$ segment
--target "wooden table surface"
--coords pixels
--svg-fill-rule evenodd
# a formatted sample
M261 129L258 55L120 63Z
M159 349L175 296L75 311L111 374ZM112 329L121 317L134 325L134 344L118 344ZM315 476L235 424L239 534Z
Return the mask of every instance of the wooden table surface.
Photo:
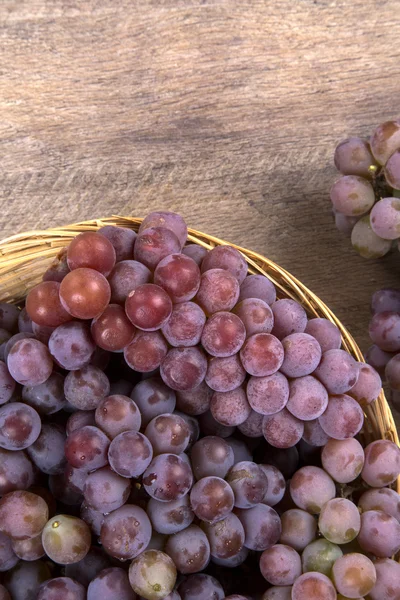
M333 227L328 190L337 175L332 160L335 144L348 135L368 135L377 123L400 115L400 0L85 0L2 0L0 4L0 198L0 238L20 231L115 214L142 216L152 209L162 208L180 211L191 226L263 253L291 271L331 306L365 349L368 345L369 298L375 288L398 285L400 256L397 251L380 261L367 261L355 255L348 240Z

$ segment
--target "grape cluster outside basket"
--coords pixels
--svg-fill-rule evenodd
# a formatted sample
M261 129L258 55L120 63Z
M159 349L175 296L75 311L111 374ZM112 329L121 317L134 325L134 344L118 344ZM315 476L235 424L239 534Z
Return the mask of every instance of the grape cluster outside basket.
M29 289L40 281L43 274L62 248L70 243L75 236L84 231L96 231L107 224L130 228L137 231L143 219L136 218L113 216L40 231L30 231L12 236L0 242L0 301L19 303L24 299ZM363 361L362 353L351 335L328 307L310 290L288 272L269 259L252 251L229 243L242 253L248 263L250 272L265 275L275 284L279 297L289 297L301 303L310 317L321 317L329 319L341 330L343 347L358 361ZM362 442L366 444L377 439L388 439L399 445L399 438L390 408L382 391L377 401L365 409L365 423L361 434ZM198 244L208 249L228 243L212 236L189 228L188 242ZM400 477L396 485L400 493Z

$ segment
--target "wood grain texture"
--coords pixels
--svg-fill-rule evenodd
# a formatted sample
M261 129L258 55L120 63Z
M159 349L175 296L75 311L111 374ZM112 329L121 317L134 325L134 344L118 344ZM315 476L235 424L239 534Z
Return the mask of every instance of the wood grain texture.
M190 225L265 254L295 274L337 313L365 350L368 344L369 299L373 289L399 284L399 253L378 261L366 261L354 254L347 239L337 232L332 222L328 192L336 176L332 161L334 145L348 135L367 135L380 121L399 116L400 96L400 2L396 0L140 0L2 0L0 7L0 145L1 237L24 230L114 214L139 215L160 207L181 211Z

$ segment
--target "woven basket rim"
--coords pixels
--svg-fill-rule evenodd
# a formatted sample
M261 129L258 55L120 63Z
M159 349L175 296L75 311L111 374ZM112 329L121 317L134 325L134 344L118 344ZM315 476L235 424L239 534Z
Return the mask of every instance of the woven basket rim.
M115 225L138 230L143 218L113 216L81 222L42 230L32 230L10 236L0 241L0 300L17 302L24 297L28 289L37 282L44 271L61 249L68 244L70 240L82 231L95 231L106 225ZM218 245L229 245L239 250L245 258L252 273L260 273L268 277L275 284L279 295L292 298L300 302L309 314L327 318L340 328L343 346L360 362L364 362L363 354L352 336L344 325L321 299L289 272L270 259L256 252L194 229L189 229L188 242L198 244L208 249ZM399 437L390 407L382 391L377 401L364 409L367 419L364 433L367 442L372 439L389 439L399 445ZM400 477L397 485L400 492Z

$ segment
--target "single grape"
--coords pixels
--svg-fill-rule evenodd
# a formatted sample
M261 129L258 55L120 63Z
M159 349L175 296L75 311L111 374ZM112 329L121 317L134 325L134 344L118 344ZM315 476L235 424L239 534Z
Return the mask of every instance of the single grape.
M90 334L89 327L84 323L76 321L72 321L57 327L51 335L49 341L49 350L56 363L65 369L70 370L80 369L89 363L96 348L95 344Z
M355 385L348 391L348 395L354 398L359 403L361 407L365 407L375 401L378 397L382 387L382 382L380 377L373 367L364 363L359 363L359 376ZM390 381L386 371L387 377L390 385Z
M186 224L183 218L179 214L168 211L155 211L146 216L140 226L139 233L151 227L160 227L165 228L173 232L179 240L181 247L185 245L188 233Z
M291 600L291 594L292 586L272 586L262 595L261 600Z
M110 273L116 262L116 252L111 242L104 236L92 231L87 231L76 236L69 245L67 252L67 260L68 266L71 271L80 268L89 268L98 271L106 276Z
M231 391L225 392L214 392L210 406L211 413L216 420L223 425L234 426L241 424L250 416L251 408L247 400L245 391L241 386Z
M48 345L49 340L56 327L50 327L42 325L39 325L33 322L32 323L32 329L35 336L39 341L46 345Z
M352 398L344 393L340 395L330 396L328 405L324 413L319 418L320 425L329 436L335 439L341 440L353 437L361 430L364 420L363 412L359 404Z
M400 549L400 524L396 518L381 511L375 510L371 510L364 512L361 516L361 528L357 539L362 549L366 552L381 558L390 557L396 554Z
M240 551L231 557L227 558L223 558L211 557L212 562L217 565L225 567L232 568L236 567L244 563L247 558L249 554L249 550L244 545Z
M23 451L17 450L12 451L0 448L0 496L3 496L8 493L18 490L26 490L33 484L35 475L32 463L31 462Z
M234 456L233 451L224 439L216 436L207 436L195 443L191 451L191 459L194 476L198 480L208 476L214 476L224 478L234 463Z
M400 350L400 314L396 312L384 311L373 316L370 322L369 329L369 334L372 341L382 350L386 352L396 352Z
M111 566L110 559L103 549L92 546L83 559L77 562L66 565L64 569L65 575L78 582L86 588L94 578L98 576L101 571Z
M66 432L68 436L74 431L86 426L96 426L95 417L95 410L80 411L82 410L76 410L68 419L66 425Z
M322 428L320 424L318 419L314 420L306 421L304 424L304 430L302 438L305 442L311 446L318 447L324 446L331 439L325 432Z
M245 536L244 529L239 518L231 511L226 518L215 523L203 523L202 527L206 534L209 542L211 555L218 558L229 558L235 555L240 551L244 544Z
M64 453L64 448L66 437L65 429L59 425L52 423L43 423L40 434L36 441L26 449L31 460L41 472L48 474L61 474L64 470L66 461Z
M336 167L343 175L357 175L362 177L371 178L371 166L377 166L377 163L371 152L368 140L357 137L350 137L339 143L335 150L334 161Z
M285 376L280 372L276 372L271 375L263 377L250 377L247 386L247 396L250 406L257 412L264 415L276 414L286 406L289 396L289 383Z
M174 348L170 349L161 364L160 371L161 376L165 384L174 390L183 391L188 391L193 390L199 386L205 377L207 369L207 361L205 355L199 347L191 347L189 348Z
M182 457L172 454L160 454L154 458L143 474L143 484L148 494L155 499L166 502L175 500L186 495L192 487L193 481L193 475L190 465Z
M380 378L385 378L385 368L390 359L394 356L394 354L381 350L378 346L374 344L368 348L365 357L366 363L370 364L378 373L382 377Z
M385 376L389 386L392 390L396 391L400 391L400 367L399 369L400 361L400 355L397 354L391 358L387 364L385 368Z
M333 479L339 483L348 483L355 480L362 471L364 463L364 452L360 443L354 437L342 440L330 439L326 444L322 451L321 457L323 468Z
M306 511L299 509L289 509L281 514L281 524L282 530L280 538L280 542L289 546L300 552L316 538L317 534L317 524L315 518Z
M373 588L376 582L376 573L375 568L370 559L363 555L358 553L351 553L342 556L335 561L332 570L332 578L339 593L350 598L356 598L367 595Z
M347 216L360 216L369 212L375 203L375 193L372 184L362 177L355 175L346 175L341 177L335 182L330 191L330 197L334 208L338 211Z
M345 544L352 541L359 533L361 525L359 512L355 504L344 498L335 498L327 502L322 508L318 521L319 529L323 536L329 541L336 544Z
M290 493L293 500L298 507L313 514L319 514L324 504L335 497L336 493L335 484L329 475L319 467L311 466L305 466L298 470L293 476L290 482Z
M122 351L133 339L135 332L135 328L127 317L123 308L117 304L110 304L101 315L94 319L91 326L91 333L95 343L103 349L112 352Z
M12 346L8 354L7 363L8 371L15 381L23 385L38 385L45 382L51 374L53 367L53 362L50 354L46 346L38 340L27 338L18 341Z
M260 567L261 573L266 580L273 585L283 586L292 585L295 581L302 573L302 571L300 555L292 548L283 544L276 544L264 551L260 558Z
M138 407L142 418L142 426L146 426L153 418L161 414L170 413L174 411L176 403L176 396L173 390L167 387L161 379L157 377L152 377L139 383L132 389L131 397Z
M22 390L22 397L25 404L27 404L33 408L41 415L51 415L65 408L66 402L64 394L64 377L59 373L53 372L47 380L41 384L33 386L24 386Z
M78 518L67 515L57 515L49 520L43 529L42 538L42 544L47 555L50 559L59 564L68 564L77 562L83 559L89 550L91 541L90 531L85 522Z
M280 502L283 497L285 490L285 480L281 472L274 466L267 464L260 464L259 466L267 479L267 489L265 494L261 502L269 506L274 506Z
M37 600L40 584L51 578L51 572L49 567L44 561L38 560L29 562L25 561L21 561L10 571L4 576L4 584L13 600Z
M39 588L37 600L61 600L61 598L64 600L86 600L86 590L81 584L68 577L55 577L57 578L50 579L42 583Z
M73 467L67 463L63 472L66 485L71 488L79 494L83 494L84 485L88 476L87 472L81 469L77 469Z
M320 345L322 352L324 353L329 350L334 349L339 349L341 345L341 333L338 327L333 323L327 319L321 318L315 318L308 321L305 330L306 333L314 337Z
M13 549L12 544L13 540L2 532L0 532L0 572L6 572L13 568L17 564L19 557L15 553ZM0 597L1 600L1 594Z
M116 255L116 261L118 262L129 259L133 256L133 251L135 242L137 235L133 230L125 227L119 227L111 225L107 225L100 228L97 233L102 235L110 241L114 248Z
M370 139L370 145L372 153L378 163L379 164L384 165L392 154L400 147L400 123L397 121L388 121L381 124L374 130Z
M218 392L227 392L239 387L244 382L246 374L239 357L239 354L235 354L228 357L213 357L209 362L206 377L207 384L214 390Z
M235 506L239 508L250 508L257 504L261 503L267 491L268 481L262 469L256 463L248 461L240 461L233 466L226 475L226 480L232 487L235 497Z
M271 306L276 300L276 292L274 284L266 277L262 275L248 275L243 281L240 287L240 291L239 302L247 298L257 298L262 300Z
M15 343L21 340L28 339L35 339L35 335L32 333L24 332L20 332L10 337L5 343L3 350L4 357L4 362L7 363L8 357L9 354L11 349Z
M34 409L27 405L19 402L13 402L0 406L0 448L7 450L22 450L29 447L36 441L39 436L41 428L41 423L39 415Z
M309 421L316 419L322 415L328 405L328 394L325 388L315 377L309 375L300 377L291 381L289 399L286 405L288 411L300 420Z
M141 424L141 414L135 402L130 398L124 395L117 394L106 397L99 405L96 409L95 414L95 423L110 439L114 439L116 436L125 431L139 431Z
M204 326L201 338L201 342L204 349L213 356L222 357L227 357L236 354L240 349L245 341L246 335L245 327L239 317L232 313L223 311L212 315L208 320Z
M270 333L272 330L274 322L273 312L268 304L262 300L257 298L246 298L237 304L233 312L240 318L244 325L246 330L246 336L248 337L257 333Z
M379 488L384 487L394 482L400 474L400 450L398 446L389 440L376 440L368 445L364 450L365 456L365 461L361 476L364 481L370 486Z
M101 536L100 541L105 551L112 556L119 559L124 560L132 559L145 550L151 538L151 523L143 509L137 506L126 504L105 516L101 531Z
M192 525L174 534L169 537L165 549L167 554L171 557L179 572L183 574L187 574L196 573L203 570L208 564L210 557L210 545L204 532L197 525Z
M188 415L197 416L209 410L213 390L203 381L200 385L193 390L185 391L178 391L176 396L177 400L177 408ZM217 358L211 359L217 361L226 361L231 359L232 357L220 359ZM209 362L209 370L210 366L211 362Z
M364 258L379 258L388 253L392 245L391 240L383 239L377 235L372 228L370 215L365 215L359 219L357 223L355 224L351 234L351 242L354 249Z
M148 227L150 228L140 230L135 242L134 251L134 259L140 262L152 271L156 268L160 261L169 255L181 252L181 246L175 233L163 227Z
M319 365L314 374L323 384L330 394L343 394L352 388L357 382L359 375L359 369L358 364L352 356L343 350L339 349L332 349L323 354Z
M42 543L41 538L41 533L38 536L31 538L23 540L12 540L12 546L13 550L18 558L25 561L33 561L42 558L45 554Z
M303 307L296 301L289 299L282 299L273 303L272 308L274 319L274 326L272 332L274 336L281 340L291 334L304 332L307 324L307 315Z
M208 253L207 249L201 246L196 243L192 244L188 244L182 249L182 253L188 256L194 260L199 267L201 267L202 262L204 258Z
M35 537L40 534L48 519L48 505L41 497L36 494L26 491L14 491L4 495L0 501L0 531L15 539L21 540Z
M124 357L126 362L130 368L138 372L149 373L158 368L163 360L166 356L168 351L167 343L161 333L157 331L151 332L137 331L133 340L124 350Z
M77 468L73 471L67 466L64 473L57 475L50 475L48 479L48 484L52 497L68 507L79 506L83 500L81 489L83 489L84 480L87 474L86 471L82 471L82 475L80 477L76 474ZM51 516L55 514L56 510L54 510Z
M302 568L304 573L309 572L318 572L330 577L332 571L332 567L336 560L343 555L342 549L337 545L323 538L310 542L304 549L302 555Z
M244 544L248 549L256 551L262 551L271 547L279 541L281 534L281 522L279 517L275 510L265 504L262 503L248 509L238 509L234 512L240 520L243 526L245 534L245 539Z
M369 489L362 494L358 502L358 507L362 512L371 511L381 511L395 518L400 522L400 495L396 491L389 488L380 488L378 489Z
M228 426L220 424L219 422L215 420L210 410L200 415L198 419L201 431L201 433L207 436L216 436L226 438L232 435L235 430L235 426Z
M272 415L265 415L263 421L263 435L269 444L277 448L288 448L297 444L300 440L304 431L304 423L291 414L285 407L281 411Z
M321 573L317 572L307 572L296 579L293 585L291 595L291 600L336 600L337 595L334 586L328 577Z
M110 389L110 384L108 378L102 370L92 365L87 365L78 370L72 371L66 376L64 383L64 391L67 401L76 408L82 410L92 410L97 408L102 400L109 395Z
M372 231L378 236L386 240L393 240L400 237L400 219L399 215L400 205L400 199L396 198L388 197L377 202L371 210L370 220Z
M336 227L338 231L344 234L349 237L351 237L352 230L360 218L361 217L353 217L347 216L337 211L333 208L333 213Z
M61 283L59 292L61 303L65 310L75 318L84 319L91 319L99 316L110 302L111 292L109 284L105 277L99 272L93 269L85 268L78 268L66 275Z
M190 437L190 430L185 420L177 414L167 414L156 416L148 425L145 430L145 434L153 447L154 455L165 453L170 453L179 454L185 451L188 445Z
M0 359L1 361L5 361L5 349L7 344L9 340L13 337L12 334L4 329L0 329ZM33 334L32 329L29 331L20 331L20 333L24 334L26 333Z
M148 283L139 286L128 294L125 304L126 314L132 323L141 330L148 331L154 331L159 329L166 324L170 317L172 312L172 303L170 298L163 288L155 284Z
M179 586L178 590L182 600L203 600L207 598L209 600L222 600L226 597L223 589L219 582L212 576L204 574L194 574L185 579Z
M395 598L400 597L400 564L394 560L387 558L379 559L374 562L374 566L376 571L376 584L370 592L369 595L370 600L392 600Z
M6 364L0 360L0 405L1 405L9 401L12 397L16 388L16 383L9 371Z
M176 568L171 558L163 552L155 550L147 550L138 557L133 560L129 568L129 581L134 591L139 594L147 600L159 600L164 599L172 591L176 581L177 573Z
M389 311L396 312L400 312L400 290L393 289L389 288L385 288L374 292L371 298L371 311L373 315L383 312Z
M128 295L138 287L144 284L150 283L151 279L151 272L146 266L139 262L134 260L124 260L117 263L108 277L109 284L111 289L111 302L124 305Z
M153 450L150 441L142 434L136 431L125 431L116 436L111 442L108 453L108 458L111 468L119 475L123 477L138 477L145 472L153 457Z
M83 489L85 502L97 511L101 511L105 514L117 509L127 501L130 493L131 487L130 481L125 478L118 475L108 467L104 467L89 474L86 479Z
M230 272L238 281L241 285L247 274L248 267L245 259L241 253L231 246L225 245L214 247L204 258L202 264L202 273L212 269L222 269Z
M73 467L85 469L87 471L101 468L107 464L107 453L110 442L106 435L98 427L89 426L85 426L70 433L65 444L65 455L68 461Z
M104 513L95 510L87 504L83 503L80 509L80 518L86 522L91 529L93 534L98 537L100 536L101 528L104 521Z
M235 276L223 269L211 269L202 274L199 289L196 298L196 300L207 315L222 311L229 311L236 305L239 295L239 284Z
M197 345L200 341L204 326L206 321L206 317L203 311L198 305L193 302L183 302L178 304L174 305L171 315L168 321L162 328L162 332L169 344L175 347L187 347Z
M265 333L256 334L248 338L240 351L240 357L245 370L251 375L259 377L263 377L271 375L280 369L284 359L284 350L280 341L273 335Z
M253 410L251 410L250 414L246 420L238 426L240 432L247 437L254 438L259 438L263 436L262 427L263 419L263 415Z
M87 600L136 600L137 597L130 584L127 573L121 568L115 567L104 569L90 582L87 592Z
M196 294L200 285L200 270L197 264L188 255L180 254L171 254L162 259L158 264L154 273L154 283L163 288L168 294L174 303L190 301Z
M321 356L321 349L319 344L316 339L306 333L295 333L288 336L281 341L285 352L284 360L280 369L287 377L302 377L308 375L314 371L320 362Z
M18 320L20 313L20 311L15 305L4 302L0 302L0 328L4 329L12 333L17 331L18 324Z
M233 491L229 484L219 477L210 476L201 479L194 485L190 493L190 502L196 517L205 522L214 523L223 519L232 511L234 504L234 496Z
M194 514L189 501L189 496L187 495L170 502L159 501L151 497L147 505L147 513L152 523L153 528L159 533L169 535L176 533L188 527L192 522L194 518Z
M44 281L32 288L28 294L26 300L26 310L31 320L37 324L43 326L52 327L56 327L72 319L71 315L65 310L60 301L59 293L60 287L60 283L53 281Z

